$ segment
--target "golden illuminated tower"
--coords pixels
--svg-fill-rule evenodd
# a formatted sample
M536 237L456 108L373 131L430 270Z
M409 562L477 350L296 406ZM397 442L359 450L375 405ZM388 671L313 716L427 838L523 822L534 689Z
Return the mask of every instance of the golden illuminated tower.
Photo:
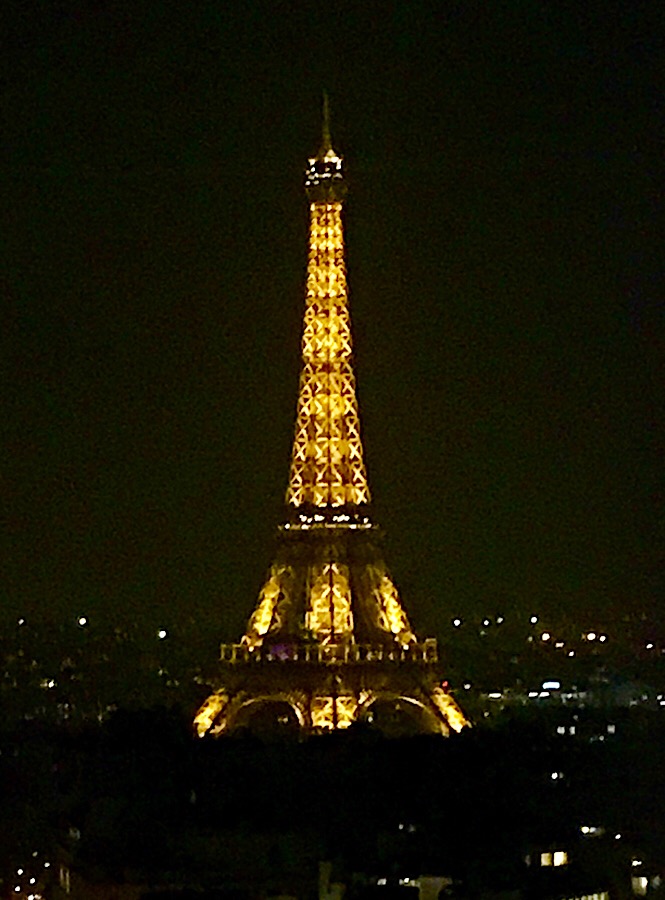
M359 425L348 301L342 211L346 192L341 159L331 147L327 102L324 98L323 142L317 155L309 160L305 183L310 206L310 237L302 347L302 364L290 475L286 496L287 514L278 531L275 557L240 644L222 644L219 683L195 718L198 734L220 734L242 727L295 726L310 732L343 728L362 720L391 732L416 731L447 733L468 724L440 679L435 639L417 640L380 551L380 533L369 515L370 498Z

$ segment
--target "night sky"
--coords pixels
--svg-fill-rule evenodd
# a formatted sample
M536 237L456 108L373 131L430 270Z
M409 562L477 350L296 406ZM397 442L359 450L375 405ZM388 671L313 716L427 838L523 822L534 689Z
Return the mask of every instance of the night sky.
M4 14L0 146L2 333L2 623L17 615L183 622L194 617L217 638L236 639L253 607L282 512L295 413L308 220L301 178L307 157L319 147L321 89L331 94L334 144L345 159L350 190L345 215L361 421L376 518L386 528L386 558L419 633L443 634L452 615L567 616L581 623L611 622L627 612L657 616L662 583L662 482L663 288L658 227L663 198L663 19L662 4L553 2L271 3L26 2Z

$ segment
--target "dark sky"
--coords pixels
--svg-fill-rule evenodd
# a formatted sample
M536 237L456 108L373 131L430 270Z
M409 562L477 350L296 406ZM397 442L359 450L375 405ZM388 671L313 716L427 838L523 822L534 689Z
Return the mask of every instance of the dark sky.
M453 614L567 615L591 624L629 612L655 615L662 584L662 478L663 290L658 222L663 201L663 13L658 3L505 2L282 3L26 2L5 13L0 140L3 440L2 622L15 615L125 617L176 623L193 615L220 637L235 639L253 606L282 510L295 408L308 222L301 178L307 155L318 149L321 88L331 91L335 146L345 156L350 189L346 215L351 297L363 431L377 519L385 526L387 560L420 632L440 632Z

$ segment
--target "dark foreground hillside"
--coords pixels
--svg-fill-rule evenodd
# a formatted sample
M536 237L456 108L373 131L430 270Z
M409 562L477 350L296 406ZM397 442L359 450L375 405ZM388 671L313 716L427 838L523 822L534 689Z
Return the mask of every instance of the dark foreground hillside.
M0 766L3 871L8 885L17 860L49 856L66 861L67 868L94 882L200 885L252 893L289 893L302 896L316 891L319 862L331 860L335 877L350 886L386 878L386 884L428 873L450 877L457 895L480 896L488 890L518 889L536 896L573 896L602 887L621 897L629 888L633 859L657 873L665 860L665 821L660 804L665 792L665 727L656 714L635 712L612 741L587 743L556 735L545 717L510 715L447 740L435 737L387 740L362 728L300 742L288 738L263 740L247 735L219 740L193 739L188 721L177 712L160 708L134 712L118 711L103 724L72 731L28 723L2 736ZM555 874L540 867L541 854L559 849L568 855L553 888L541 880Z

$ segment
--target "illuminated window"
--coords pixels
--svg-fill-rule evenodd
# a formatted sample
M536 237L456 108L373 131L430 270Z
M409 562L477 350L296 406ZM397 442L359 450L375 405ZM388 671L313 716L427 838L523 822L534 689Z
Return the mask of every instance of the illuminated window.
M566 865L568 862L567 852L562 850L552 851L542 852L540 855L541 867L560 867Z

